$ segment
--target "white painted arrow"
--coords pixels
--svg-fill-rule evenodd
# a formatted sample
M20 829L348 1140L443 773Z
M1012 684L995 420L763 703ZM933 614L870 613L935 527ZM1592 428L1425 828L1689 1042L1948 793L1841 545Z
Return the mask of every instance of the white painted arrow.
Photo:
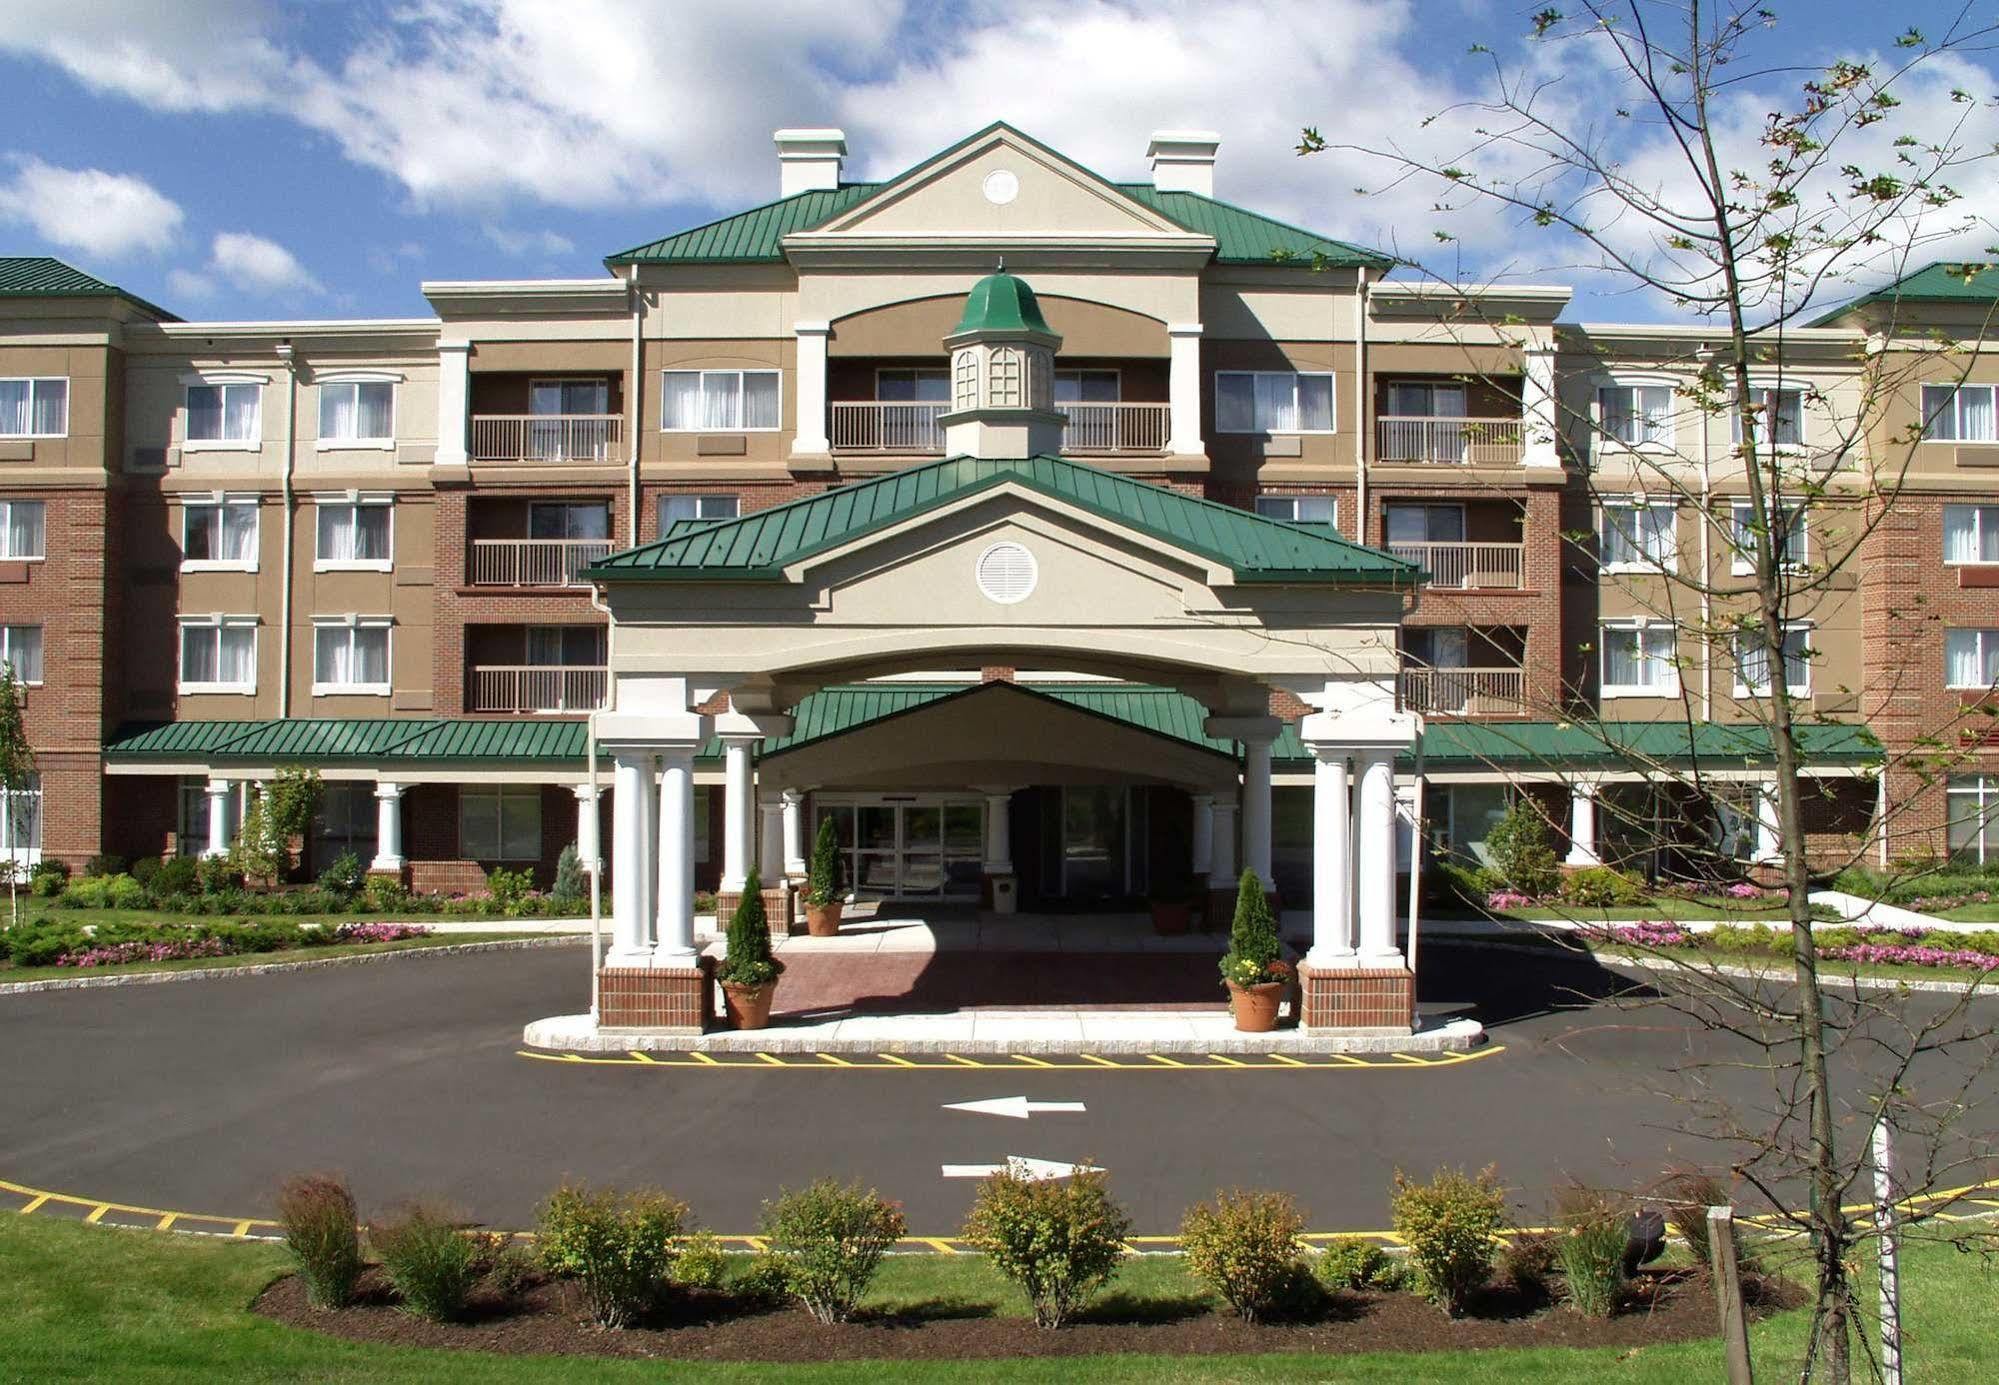
M963 1111L1026 1120L1035 1112L1083 1112L1086 1108L1082 1102L1047 1102L1030 1100L1024 1096L1016 1096L947 1104L944 1108Z
M1079 1173L1104 1171L1098 1166L1060 1162L1010 1154L1002 1164L947 1164L940 1167L944 1178L986 1178L1002 1172L1010 1172L1014 1177L1032 1181L1066 1178Z

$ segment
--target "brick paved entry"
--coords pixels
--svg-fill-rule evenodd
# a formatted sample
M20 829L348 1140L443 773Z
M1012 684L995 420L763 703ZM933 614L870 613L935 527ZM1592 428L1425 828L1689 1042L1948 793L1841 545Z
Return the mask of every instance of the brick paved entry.
M940 1013L982 1008L1034 1008L1183 1011L1227 1008L1214 953L959 952L842 954L785 952L786 969L777 992L774 1015L795 1018L833 1018L841 1015Z

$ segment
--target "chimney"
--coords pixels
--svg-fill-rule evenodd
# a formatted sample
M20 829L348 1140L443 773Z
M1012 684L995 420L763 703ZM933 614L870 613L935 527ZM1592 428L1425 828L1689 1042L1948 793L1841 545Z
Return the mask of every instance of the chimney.
M780 164L780 195L784 197L807 191L836 189L839 185L842 164L847 148L843 130L829 128L790 128L776 130L773 136Z
M1210 197L1214 195L1213 171L1220 139L1216 132L1191 130L1160 130L1153 133L1147 148L1147 157L1152 165L1154 188L1163 191L1184 191Z

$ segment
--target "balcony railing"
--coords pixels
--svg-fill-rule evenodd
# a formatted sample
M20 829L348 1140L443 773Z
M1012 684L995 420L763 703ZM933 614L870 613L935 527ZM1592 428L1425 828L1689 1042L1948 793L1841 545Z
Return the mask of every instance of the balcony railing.
M615 462L622 437L623 415L474 415L471 420L471 458L476 462Z
M603 706L608 678L607 668L600 666L476 666L471 669L471 686L468 711L490 713L557 713L594 711Z
M831 404L830 443L835 449L862 452L935 454L943 452L943 432L936 419L951 407L943 402L911 403L871 401L838 401Z
M534 587L578 585L577 572L608 555L613 545L605 539L503 539L471 539L468 568L468 584L476 586Z
M1480 466L1511 466L1520 463L1522 451L1522 422L1516 418L1496 418L1385 416L1377 419L1377 461L1385 463L1441 464Z
M1056 406L1068 419L1062 450L1076 453L1159 452L1165 449L1169 428L1170 405L1163 403L1069 403Z
M1520 589L1524 584L1524 545L1520 543L1440 542L1405 543L1391 542L1388 547L1393 556L1420 564L1431 574L1431 587L1441 589Z
M1405 667L1401 673L1401 696L1406 710L1428 714L1449 714L1473 717L1521 715L1524 711L1524 669L1517 667L1468 668L1454 667Z

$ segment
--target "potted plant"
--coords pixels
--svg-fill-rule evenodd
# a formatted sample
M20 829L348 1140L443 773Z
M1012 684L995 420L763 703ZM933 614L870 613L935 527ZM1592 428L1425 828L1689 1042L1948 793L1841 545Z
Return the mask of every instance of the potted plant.
M1151 918L1156 933L1165 936L1184 935L1190 931L1194 896L1194 882L1190 876L1168 876L1157 880L1150 899Z
M840 890L840 853L832 816L820 818L808 872L805 898L808 932L811 936L826 937L838 935L844 905Z
M1240 880L1229 947L1219 966L1230 996L1235 1028L1240 1032L1263 1033L1275 1029L1280 1004L1292 984L1293 970L1281 958L1282 947L1262 882L1254 870L1245 870Z
M771 952L768 923L759 873L752 868L728 926L726 955L715 972L724 992L725 1008L731 1024L735 1029L761 1029L767 1027L778 977L784 968Z

